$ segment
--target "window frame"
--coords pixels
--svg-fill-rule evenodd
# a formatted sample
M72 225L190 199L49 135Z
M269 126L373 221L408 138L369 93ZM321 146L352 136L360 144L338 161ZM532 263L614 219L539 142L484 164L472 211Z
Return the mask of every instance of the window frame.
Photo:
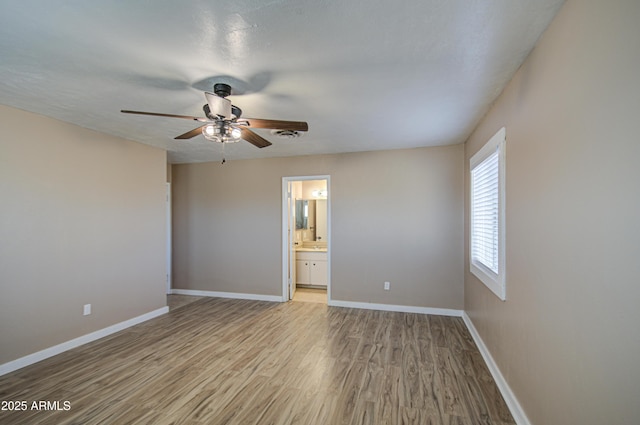
M506 198L505 194L506 160L506 130L503 126L481 149L470 158L469 163L470 168L469 179L470 188L469 209L469 262L470 272L482 282L497 296L503 301L506 301L506 266L505 262L506 256L506 249L505 202ZM475 261L473 253L474 241L474 216L473 212L474 204L474 188L473 171L497 151L498 153L498 221L497 225L498 263L498 273L496 273L480 261Z

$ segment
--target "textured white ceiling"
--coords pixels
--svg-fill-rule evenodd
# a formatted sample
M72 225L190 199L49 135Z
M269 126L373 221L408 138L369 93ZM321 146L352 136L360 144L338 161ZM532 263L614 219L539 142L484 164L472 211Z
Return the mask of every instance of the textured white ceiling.
M187 141L172 138L198 126L196 121L121 114L122 109L202 116L203 90L212 90L213 82L228 82L236 93L229 98L243 110L244 117L308 121L310 130L296 140L278 139L265 130L256 130L274 144L261 150L243 141L226 147L227 160L445 145L464 142L560 8L564 0L344 0L249 0L97 1L4 0L0 2L0 103L165 149L172 163L212 161L221 159L220 144L205 141L202 135Z

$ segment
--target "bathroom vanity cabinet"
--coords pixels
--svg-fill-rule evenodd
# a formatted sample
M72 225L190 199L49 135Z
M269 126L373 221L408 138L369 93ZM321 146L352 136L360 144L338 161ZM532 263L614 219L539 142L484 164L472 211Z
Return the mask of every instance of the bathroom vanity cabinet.
M302 285L321 286L326 287L328 279L327 258L327 253L322 251L296 251L296 284Z

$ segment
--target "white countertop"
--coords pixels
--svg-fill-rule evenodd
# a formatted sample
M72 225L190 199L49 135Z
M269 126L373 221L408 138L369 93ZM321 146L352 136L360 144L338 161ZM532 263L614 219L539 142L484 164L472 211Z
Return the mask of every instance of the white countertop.
M326 253L328 249L324 248L312 248L298 247L294 249L296 250L294 251L301 252L322 252Z

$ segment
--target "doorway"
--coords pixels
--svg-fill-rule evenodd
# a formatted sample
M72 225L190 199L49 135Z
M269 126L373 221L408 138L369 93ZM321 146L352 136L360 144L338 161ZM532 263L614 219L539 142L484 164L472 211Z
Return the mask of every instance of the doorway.
M326 298L327 304L331 299L330 265L331 251L330 176L326 175L283 177L282 186L282 230L283 262L282 269L283 281L282 301L298 300L306 301L308 292L320 293L326 291ZM296 297L296 291L299 287L304 290ZM316 302L319 297L315 296Z

